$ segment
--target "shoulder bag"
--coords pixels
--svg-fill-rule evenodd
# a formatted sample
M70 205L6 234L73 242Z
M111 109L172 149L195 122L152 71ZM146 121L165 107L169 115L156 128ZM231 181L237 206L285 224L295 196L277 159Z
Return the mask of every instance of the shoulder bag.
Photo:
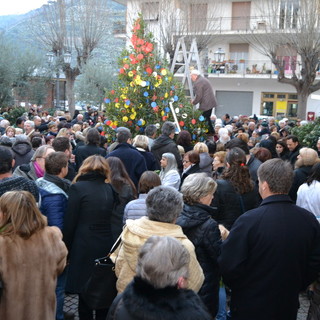
M110 256L117 248L121 242L121 235L114 244L110 251L108 255L104 257L96 259L93 271L90 277L84 287L83 291L81 295L83 299L90 308L94 310L102 309L106 309L110 307L113 301L117 294L116 284L117 278L115 274L115 265L111 259L110 260Z

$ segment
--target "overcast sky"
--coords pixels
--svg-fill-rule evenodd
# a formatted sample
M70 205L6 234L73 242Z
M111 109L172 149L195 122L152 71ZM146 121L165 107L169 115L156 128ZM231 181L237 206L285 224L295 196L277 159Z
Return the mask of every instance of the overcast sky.
M47 3L47 0L1 0L0 3L0 15L21 14L25 13L32 10L40 7L44 4Z

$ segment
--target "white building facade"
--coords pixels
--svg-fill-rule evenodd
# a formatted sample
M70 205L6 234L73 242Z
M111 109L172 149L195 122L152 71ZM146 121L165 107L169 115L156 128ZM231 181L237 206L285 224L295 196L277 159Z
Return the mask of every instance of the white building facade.
M161 38L166 36L164 30L171 31L171 41L176 42L179 37L186 35L190 38L195 37L201 50L202 71L211 82L217 97L218 105L216 112L218 117L228 112L231 116L238 115L249 115L254 114L281 118L285 117L293 119L297 118L298 100L296 90L293 86L278 81L278 71L267 56L262 54L247 38L253 35L265 34L270 16L265 17L258 5L258 1L244 1L226 0L222 1L210 0L205 1L179 0L118 0L127 6L127 34L130 34L133 19L141 12L156 40L161 47ZM279 30L290 29L296 24L297 6L298 0L278 0L279 8L277 14L274 18L277 22ZM289 76L292 74L292 68L299 68L299 57L294 52L290 54L279 48L277 54L282 57L285 68L285 74ZM320 116L320 91L316 91L308 97L307 111L314 112L316 116ZM316 80L320 79L318 71ZM299 70L295 70L298 75Z

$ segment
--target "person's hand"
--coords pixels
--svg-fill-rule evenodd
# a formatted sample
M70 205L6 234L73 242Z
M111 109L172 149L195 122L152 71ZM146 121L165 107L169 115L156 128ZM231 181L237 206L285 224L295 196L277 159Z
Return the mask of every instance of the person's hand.
M219 224L218 226L220 231L222 240L224 240L228 237L229 233L229 232L223 225Z
M73 154L71 154L70 159L70 163L75 163L75 155Z

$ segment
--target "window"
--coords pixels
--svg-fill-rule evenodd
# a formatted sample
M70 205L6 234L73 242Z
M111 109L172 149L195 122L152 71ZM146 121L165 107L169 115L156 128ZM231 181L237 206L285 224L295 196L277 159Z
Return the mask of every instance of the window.
M280 4L279 27L281 29L291 28L293 29L297 27L297 20L298 16L299 6L298 0L281 0Z
M250 26L250 18L251 4L250 0L245 2L233 2L232 5L232 14L231 29L234 30L247 30Z
M246 67L246 63L248 60L249 49L249 45L245 43L241 44L230 44L229 47L230 56L230 60L234 61L234 62L237 66L237 68L238 72L243 73L244 73Z
M261 104L261 115L270 116L274 116L279 118L287 116L288 117L293 118L297 117L298 103L297 98L298 98L296 94L288 93L273 93L266 92L268 93L262 93Z
M189 13L190 31L193 32L199 32L206 31L207 27L207 20L208 4L206 3L191 3L189 7Z
M286 45L278 47L278 48L276 52L278 61L279 60L282 61L284 68L285 72L287 73L291 73L291 72L296 70L297 58L297 51L291 47L289 46L284 46Z
M159 17L159 2L143 2L142 5L141 9L144 20L149 21L157 21Z

